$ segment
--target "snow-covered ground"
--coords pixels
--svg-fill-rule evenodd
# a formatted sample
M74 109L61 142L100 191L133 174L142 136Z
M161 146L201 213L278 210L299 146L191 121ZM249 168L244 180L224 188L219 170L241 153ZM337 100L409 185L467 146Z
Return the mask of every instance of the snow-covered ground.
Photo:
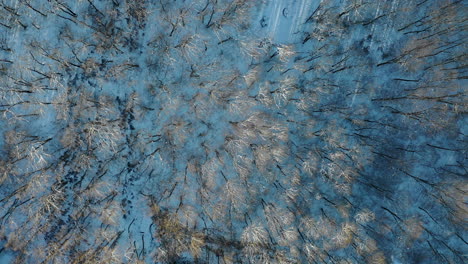
M265 31L265 36L272 39L275 43L282 44L288 44L298 42L300 39L303 27L301 26L306 23L311 14L318 8L320 1L316 0L276 0L274 1L264 1L260 8L259 15L256 21L260 21L260 26L259 30Z

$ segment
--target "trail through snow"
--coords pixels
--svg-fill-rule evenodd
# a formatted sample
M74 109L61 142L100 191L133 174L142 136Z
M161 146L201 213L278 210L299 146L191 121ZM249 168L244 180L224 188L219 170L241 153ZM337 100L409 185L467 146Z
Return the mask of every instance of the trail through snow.
M298 30L302 24L306 22L307 18L317 7L320 3L320 1L314 0L274 0L264 4L260 18L262 22L261 23L266 30L267 37L269 37L276 42L282 44L291 43L297 41L299 36Z

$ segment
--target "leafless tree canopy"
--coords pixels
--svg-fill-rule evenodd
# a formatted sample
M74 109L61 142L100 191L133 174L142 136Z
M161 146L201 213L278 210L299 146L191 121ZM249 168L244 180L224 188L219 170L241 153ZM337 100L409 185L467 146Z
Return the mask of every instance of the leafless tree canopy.
M324 0L318 1L296 0L1 0L0 5L0 263L339 263L467 263L467 132L467 2L459 0Z

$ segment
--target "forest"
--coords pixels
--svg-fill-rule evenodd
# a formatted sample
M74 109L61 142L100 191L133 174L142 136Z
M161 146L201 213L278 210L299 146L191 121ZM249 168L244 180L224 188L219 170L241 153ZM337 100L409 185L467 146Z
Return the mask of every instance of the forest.
M467 178L468 122L467 77L468 1L455 0L55 0L2 0L0 4L0 264L218 263L411 264L468 263L468 183Z

